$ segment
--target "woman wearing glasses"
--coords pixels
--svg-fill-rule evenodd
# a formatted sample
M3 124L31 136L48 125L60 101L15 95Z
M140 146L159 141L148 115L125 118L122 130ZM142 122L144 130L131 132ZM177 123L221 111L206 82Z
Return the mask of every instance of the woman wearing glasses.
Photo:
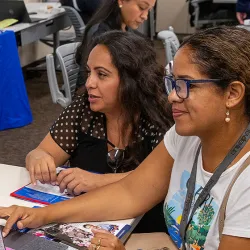
M115 30L120 30L124 31L135 30L146 20L147 20L149 11L155 6L156 0L105 0L95 14L90 20L87 25L83 36L83 40L77 51L76 56L76 60L79 65L84 65L87 60L89 52L88 48L92 40L96 37L108 31ZM80 70L78 79L77 84L77 89L86 82L87 76L85 71Z
M34 227L53 222L68 222L115 219L134 217L147 211L165 197L164 212L169 233L176 246L181 249L232 250L250 250L250 229L248 220L250 212L250 167L246 168L233 185L226 206L226 211L219 218L219 211L227 189L235 175L249 156L250 146L249 138L250 134L249 118L250 114L250 33L243 29L232 27L216 27L196 33L183 43L175 56L172 75L167 77L165 82L175 121L175 125L166 134L164 139L135 171L120 181L71 200L39 209L34 209L19 207L4 208L0 210L0 217L11 215L3 232L8 233L13 223L18 220L18 227ZM119 242L107 234L96 232L90 249L124 249ZM225 216L224 225L222 220L218 221Z
M156 62L156 54L150 43L143 38L132 33L114 31L103 35L95 40L85 70L88 76L85 88L63 112L51 128L49 133L35 150L31 151L26 158L26 166L30 173L32 184L39 180L44 183L58 184L63 192L66 188L69 193L77 195L117 181L125 177L143 161L163 138L165 133L172 123L171 112L167 112L167 98L164 92L164 85L162 81L165 72ZM165 231L162 208L159 204L155 212L150 212L148 216L151 216L153 221L141 224L140 229L146 232L154 230ZM56 176L56 167L64 164L68 160L71 168L62 171ZM145 215L144 220L147 220Z

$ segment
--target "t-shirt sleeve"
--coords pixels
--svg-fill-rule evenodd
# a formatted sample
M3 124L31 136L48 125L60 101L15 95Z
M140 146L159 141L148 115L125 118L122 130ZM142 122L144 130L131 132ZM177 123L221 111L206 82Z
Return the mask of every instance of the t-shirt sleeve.
M226 210L225 222L223 230L223 234L232 236L250 238L250 223L247 222L250 217L250 204L249 200L250 194L250 165L238 178L235 183L231 191L228 201L227 205Z
M175 129L175 124L174 127L173 125L165 135L164 138L164 143L167 150L173 159L177 158L176 157L177 149L177 144L178 136Z
M72 103L67 107L64 110L56 121L50 129L50 134L54 141L67 153L71 155L74 151L78 145L78 135L81 130L81 122L83 118L85 111L85 101L86 97L82 96L76 96Z

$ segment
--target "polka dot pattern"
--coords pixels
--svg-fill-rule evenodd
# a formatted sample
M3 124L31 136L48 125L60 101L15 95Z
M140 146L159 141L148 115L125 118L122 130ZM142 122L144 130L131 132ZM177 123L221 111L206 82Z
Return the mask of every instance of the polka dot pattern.
M58 118L50 129L50 133L52 137L59 146L67 153L71 155L75 150L79 144L78 137L79 133L83 132L93 137L100 139L106 139L105 123L105 118L104 114L97 112L93 112L90 108L86 95L82 95L76 97L72 103L67 107L65 109ZM137 143L144 140L146 136L150 138L150 140L152 149L156 147L163 138L165 132L157 128L145 119L140 119L139 124L139 130L137 134Z

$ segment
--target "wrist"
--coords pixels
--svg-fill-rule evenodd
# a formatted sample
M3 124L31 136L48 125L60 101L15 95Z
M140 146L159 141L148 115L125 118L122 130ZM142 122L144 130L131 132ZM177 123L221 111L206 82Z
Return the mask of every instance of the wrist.
M58 212L55 212L59 210L57 208L56 210L53 204L42 208L41 207L42 211L42 215L41 213L42 221L43 225L45 225L53 223L57 223L59 222L59 218L57 218L58 216Z
M106 185L109 184L109 178L108 174L96 174L97 180L95 183L96 184L96 188L98 188Z

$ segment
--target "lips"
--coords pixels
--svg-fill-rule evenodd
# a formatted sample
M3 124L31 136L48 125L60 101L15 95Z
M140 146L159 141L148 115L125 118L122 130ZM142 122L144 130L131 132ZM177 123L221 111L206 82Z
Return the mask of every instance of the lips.
M89 98L100 98L100 97L92 94L88 94L89 96Z
M172 108L173 117L176 118L177 118L185 114L187 114L187 112L185 111L174 108Z
M100 97L92 94L88 94L88 101L92 104L97 103L99 101Z

